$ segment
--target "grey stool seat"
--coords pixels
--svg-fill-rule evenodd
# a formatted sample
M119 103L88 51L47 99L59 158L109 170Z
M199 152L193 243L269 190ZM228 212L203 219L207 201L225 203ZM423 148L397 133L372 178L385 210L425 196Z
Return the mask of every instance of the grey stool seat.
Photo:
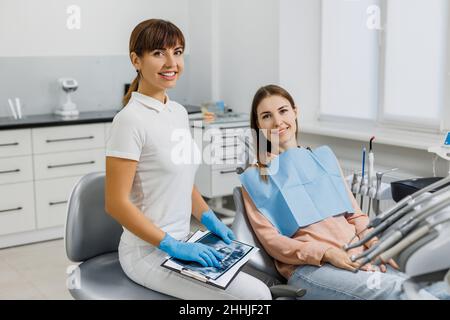
M145 288L129 279L123 271L120 264L117 251L123 229L121 225L112 218L104 209L105 205L104 195L105 191L105 172L86 174L77 182L72 191L69 199L65 235L65 241L66 253L69 259L74 262L82 262L70 274L68 280L70 294L76 299L122 299L150 300L172 299L176 298Z
M121 299L144 300L170 300L175 298L150 290L130 280L123 271L120 265L117 252L105 254L90 259L79 265L81 274L80 283L82 290L71 290L72 296L78 300L114 300Z

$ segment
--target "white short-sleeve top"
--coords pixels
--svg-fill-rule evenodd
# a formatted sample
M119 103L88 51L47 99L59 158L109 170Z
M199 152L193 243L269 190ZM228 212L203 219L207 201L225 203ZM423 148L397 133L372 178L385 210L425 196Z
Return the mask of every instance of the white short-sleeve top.
M176 239L183 239L189 234L192 203L191 198L195 175L199 163L198 159L200 151L191 136L187 111L183 106L166 98L165 104L156 99L133 91L130 102L114 117L106 145L106 156L122 158L138 161L137 167L130 195L130 199L153 223ZM146 243L125 228L121 240L131 244L141 244Z

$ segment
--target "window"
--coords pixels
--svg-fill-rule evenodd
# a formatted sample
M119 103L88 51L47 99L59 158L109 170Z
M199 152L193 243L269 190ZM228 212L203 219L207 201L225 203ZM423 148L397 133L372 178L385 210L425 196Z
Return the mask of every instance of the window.
M349 118L372 121L378 124L413 127L428 130L439 130L445 115L446 95L449 89L447 81L449 29L448 16L449 9L448 0L397 0L393 1L379 0L322 0L321 76L320 87L320 118Z

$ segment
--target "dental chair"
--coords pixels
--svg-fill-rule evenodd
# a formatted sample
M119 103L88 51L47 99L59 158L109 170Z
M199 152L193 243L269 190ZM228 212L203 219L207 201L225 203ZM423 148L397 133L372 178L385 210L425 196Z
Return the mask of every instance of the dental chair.
M81 263L70 272L67 281L69 291L73 298L86 300L95 299L101 299L114 300L118 299L149 300L170 300L175 298L146 288L130 280L122 270L118 257L118 246L123 229L104 209L104 196L105 172L86 174L75 185L70 196L68 203L67 219L65 229L65 247L67 256L72 262Z
M273 260L265 251L254 233L246 214L245 208L244 206L241 187L235 187L233 191L233 198L236 208L236 212L232 227L233 232L238 240L256 247L260 249L257 253L254 254L244 267L243 270L264 282L269 288L274 299L296 299L300 298L306 294L306 290L293 287L286 284L286 279L280 275L275 266Z

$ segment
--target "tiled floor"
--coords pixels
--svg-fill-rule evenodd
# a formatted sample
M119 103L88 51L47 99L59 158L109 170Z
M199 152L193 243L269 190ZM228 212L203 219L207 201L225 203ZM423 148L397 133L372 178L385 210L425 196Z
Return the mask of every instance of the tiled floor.
M66 256L64 249L64 241L63 243L63 239L4 249L0 249L0 299L72 299L66 287L66 271L67 267L73 264Z

